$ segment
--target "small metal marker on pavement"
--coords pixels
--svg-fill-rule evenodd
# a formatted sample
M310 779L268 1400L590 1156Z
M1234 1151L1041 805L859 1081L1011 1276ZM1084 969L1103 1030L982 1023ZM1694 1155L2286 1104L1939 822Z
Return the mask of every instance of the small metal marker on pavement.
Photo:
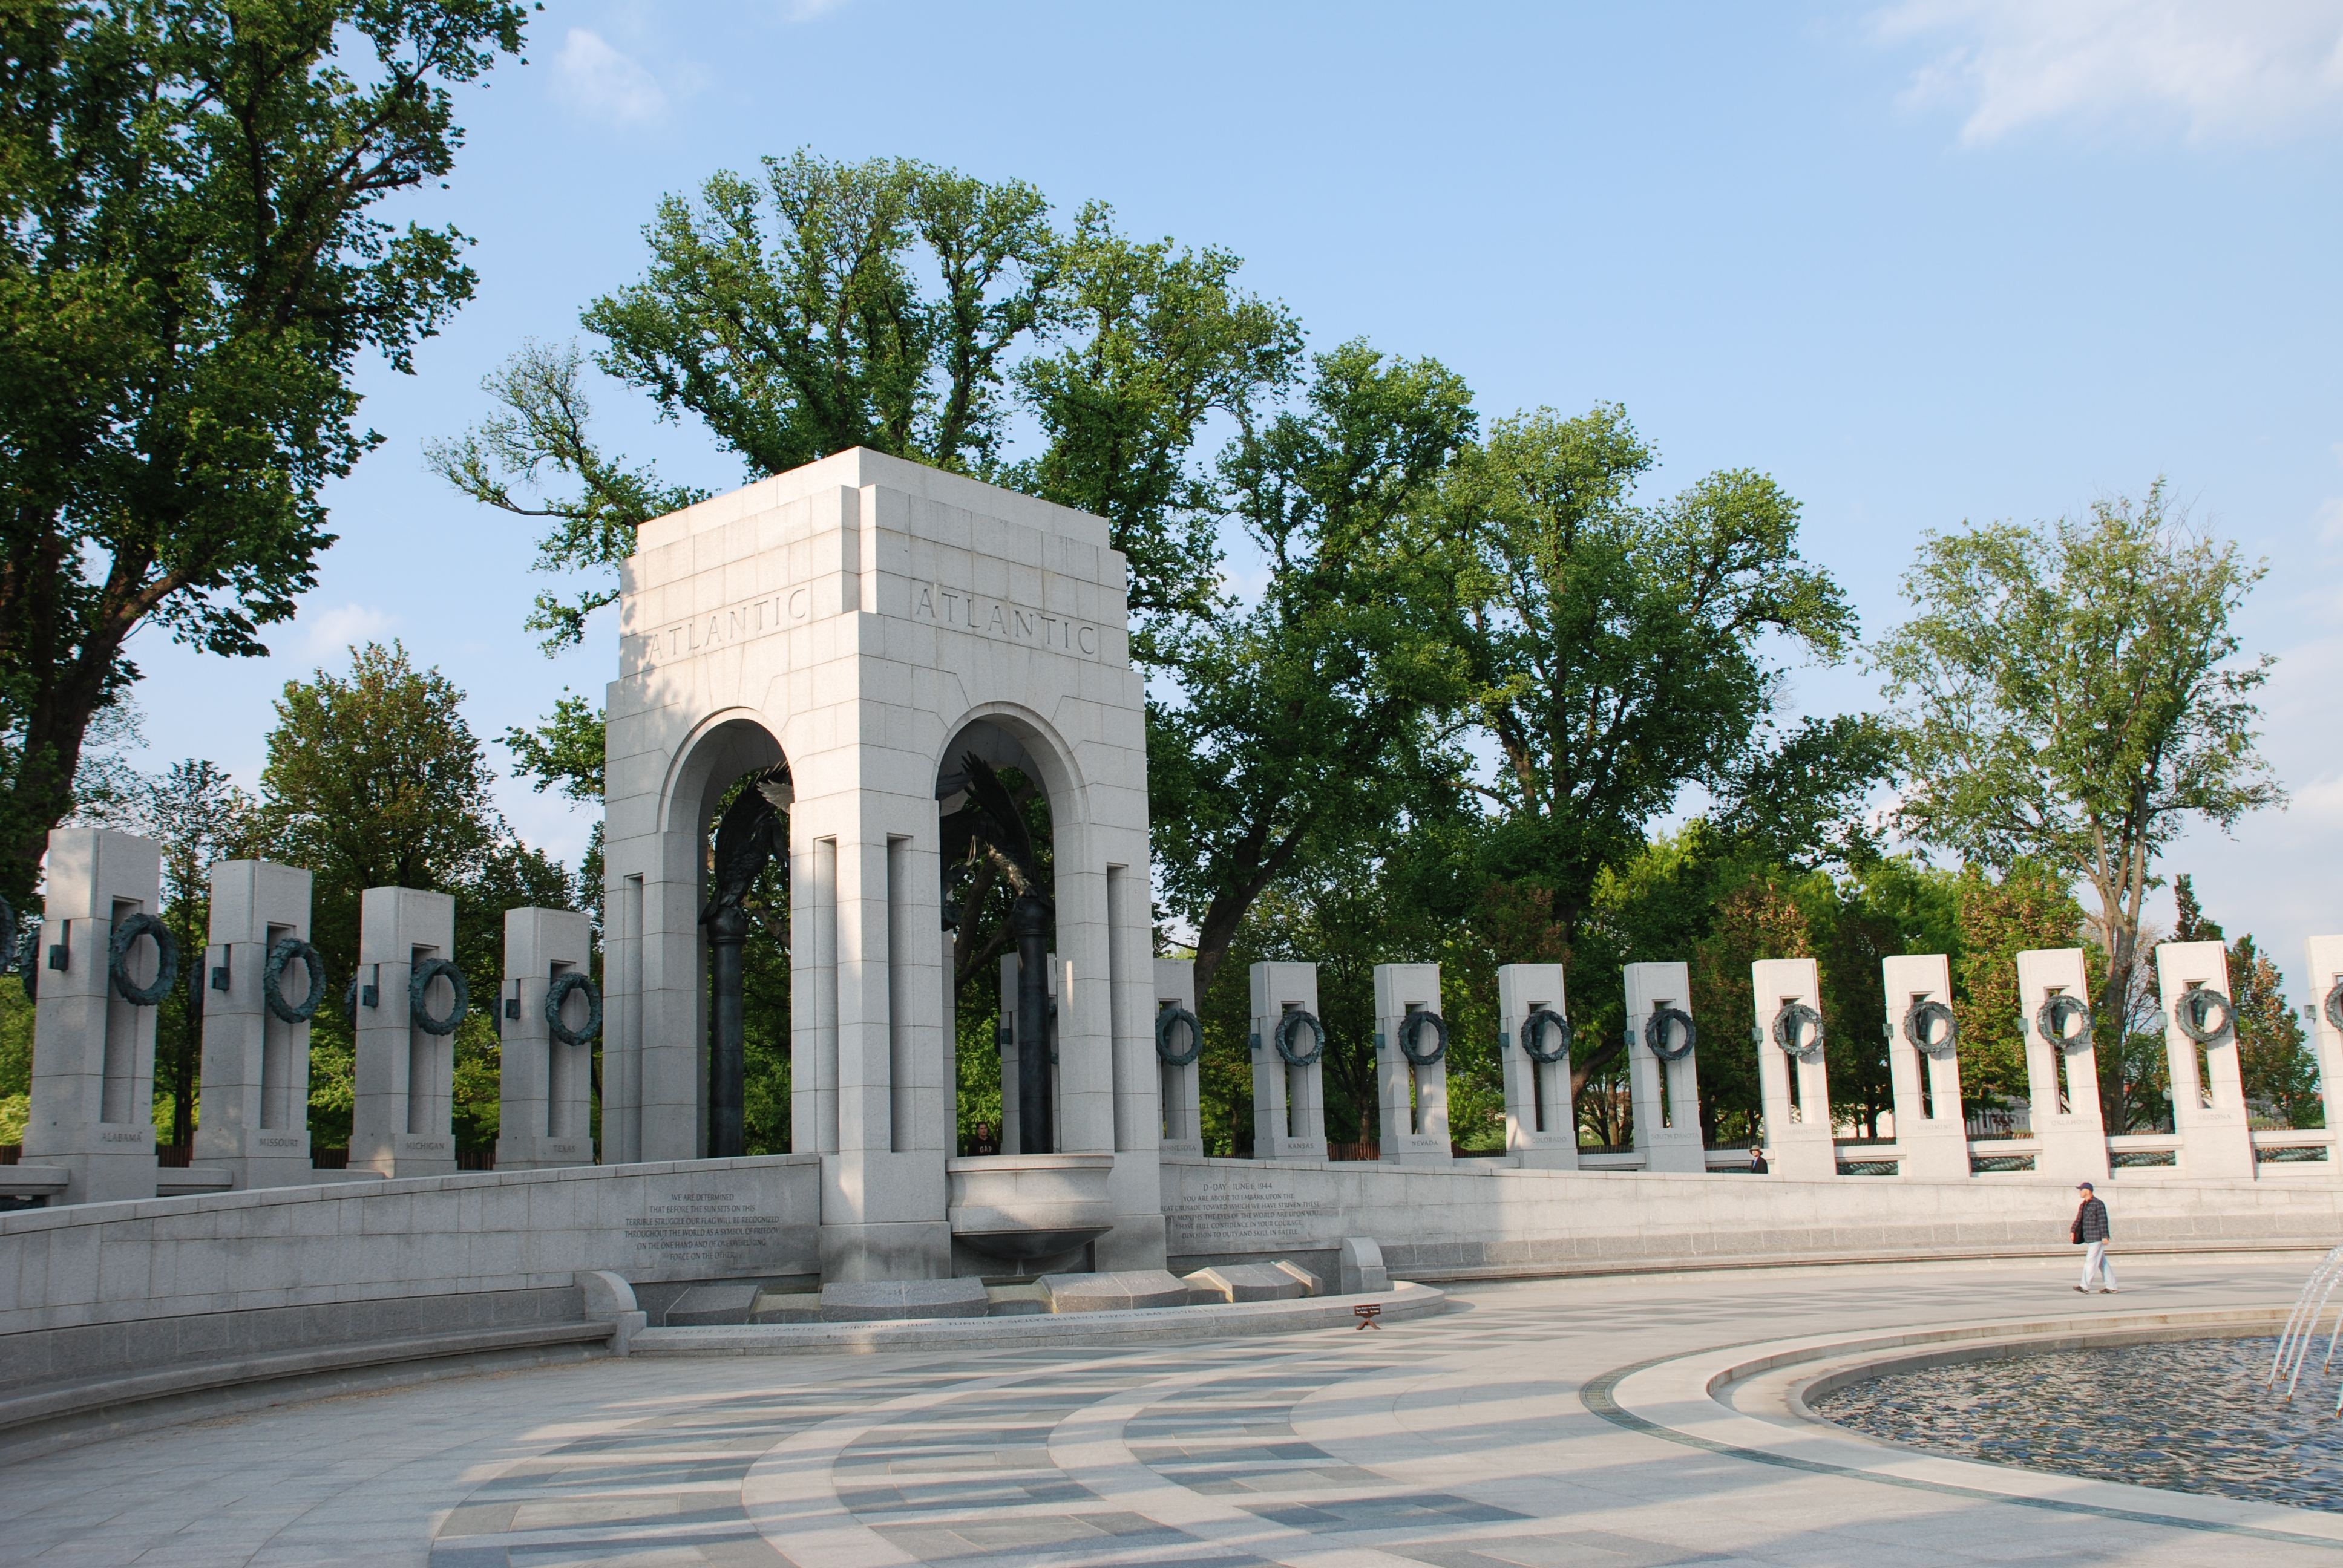
M1383 1308L1378 1303L1367 1303L1354 1306L1353 1311L1355 1316L1360 1320L1357 1325L1359 1331L1373 1329L1379 1331L1380 1325L1375 1320L1379 1318Z

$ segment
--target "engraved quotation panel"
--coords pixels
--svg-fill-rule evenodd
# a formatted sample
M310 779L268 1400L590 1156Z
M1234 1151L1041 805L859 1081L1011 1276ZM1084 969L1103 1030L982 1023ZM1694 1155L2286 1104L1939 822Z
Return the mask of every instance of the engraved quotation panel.
M650 1195L640 1217L628 1222L625 1231L633 1251L636 1280L693 1279L799 1271L812 1245L809 1227L785 1219L777 1198L739 1190L698 1188Z
M1323 1213L1292 1195L1291 1182L1268 1177L1232 1176L1194 1183L1178 1211L1167 1213L1170 1251L1182 1254L1252 1251L1319 1243L1314 1221Z

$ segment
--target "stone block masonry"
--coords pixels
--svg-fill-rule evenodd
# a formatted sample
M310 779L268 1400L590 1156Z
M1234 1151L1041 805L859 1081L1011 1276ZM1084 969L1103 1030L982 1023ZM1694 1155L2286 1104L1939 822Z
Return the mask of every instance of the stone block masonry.
M1373 1237L1392 1278L1436 1281L1477 1275L1684 1267L1707 1261L1861 1261L1884 1255L2065 1253L2075 1199L2071 1181L2027 1174L1938 1184L1833 1176L1806 1180L1742 1175L1536 1170L1480 1161L1413 1169L1377 1162L1291 1163L1167 1159L1163 1166L1172 1268L1184 1272L1216 1264L1292 1260L1333 1272L1347 1240ZM2127 1179L2101 1184L2123 1250L2287 1244L2325 1250L2343 1230L2343 1188L2326 1181L2190 1181L2155 1171Z
M569 1043L556 1037L546 1007L554 984L571 975L562 1000L562 1023L575 1035L586 1029L596 1003L588 993L591 938L589 916L577 911L530 908L505 911L505 976L495 1003L499 1031L500 1115L495 1165L499 1171L592 1164L595 1151L590 1135L590 1062L595 1042Z
M31 1344L15 1335L430 1295L569 1288L579 1271L606 1270L633 1283L814 1273L820 1218L819 1159L809 1155L457 1175L29 1211L0 1215L0 1366Z
M308 1129L309 1023L281 1013L338 1001L337 994L312 998L309 968L288 954L277 986L276 1008L266 992L271 951L281 944L305 944L310 936L311 872L257 860L232 860L212 867L209 941L196 981L204 997L201 1121L195 1138L196 1163L226 1171L236 1189L312 1184L311 1143Z
M822 1274L830 1282L933 1278L955 1271L945 1165L956 1144L950 973L941 914L941 803L967 753L1021 771L1048 792L1052 827L1056 1089L1048 1153L1112 1156L1111 1228L1096 1245L1101 1268L1161 1267L1163 1233L1154 1154L1161 1136L1155 1057L1142 681L1129 661L1124 566L1102 519L898 458L855 448L646 524L621 574L619 669L608 689L604 1159L687 1159L708 1150L708 990L699 929L705 836L725 792L749 771L788 776L793 1148L821 1161Z
M53 1201L75 1204L154 1197L156 1183L156 1147L152 1120L156 1009L135 1002L116 980L110 943L136 916L155 917L160 907L160 850L148 839L108 829L68 827L50 833L45 913L32 956L37 995L30 1113L23 1142L25 1163L62 1170L68 1184ZM146 937L123 955L122 969L134 990L160 979L156 940Z
M454 1033L428 1026L462 1017L453 980L444 975L431 979L430 966L453 960L455 897L402 888L373 888L363 893L356 1006L355 1101L349 1165L391 1177L449 1174L457 1169L452 1119Z

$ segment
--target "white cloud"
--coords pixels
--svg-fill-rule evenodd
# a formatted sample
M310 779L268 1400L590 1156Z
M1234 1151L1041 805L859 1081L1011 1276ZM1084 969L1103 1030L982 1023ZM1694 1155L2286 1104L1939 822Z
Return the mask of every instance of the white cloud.
M2274 135L2333 112L2343 101L2343 0L1902 0L1872 18L1882 38L1943 42L1939 52L1916 73L1906 101L1916 105L1952 103L1968 110L1960 139L1969 145L1986 144L2033 122L2059 119L2184 125L2192 139L2227 134Z
M353 646L383 639L397 623L397 618L387 611L352 602L334 609L300 617L307 629L307 649L311 658L330 658Z
M658 119L667 109L667 95L650 72L594 32L572 27L555 65L561 96L574 111L623 124L638 124Z
M2343 543L2343 498L2329 498L2320 503L2315 516L2320 542L2327 544Z

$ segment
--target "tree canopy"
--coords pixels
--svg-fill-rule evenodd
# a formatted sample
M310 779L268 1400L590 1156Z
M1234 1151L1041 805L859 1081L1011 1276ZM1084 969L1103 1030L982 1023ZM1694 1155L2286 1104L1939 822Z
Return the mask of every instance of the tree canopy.
M722 172L704 182L697 199L666 197L645 233L653 258L644 279L593 302L582 320L609 345L598 359L607 372L648 392L670 417L688 409L761 477L858 445L961 471L989 472L1002 442L1009 355L1034 331L1056 275L1057 255L1041 192L1018 180L992 184L905 158L835 163L801 149L788 158L766 157L760 180Z
M1552 887L1565 940L1587 910L1598 873L1642 849L1649 825L1692 784L1745 796L1755 809L1773 795L1760 747L1785 674L1765 658L1760 641L1774 633L1826 661L1843 657L1855 635L1855 618L1836 583L1796 554L1798 504L1768 477L1749 470L1714 473L1658 505L1635 505L1633 493L1657 459L1618 407L1602 406L1572 419L1543 408L1495 423L1485 444L1465 449L1410 533L1409 598L1433 607L1457 678L1453 704L1496 744L1500 759L1493 783L1470 786L1490 797L1504 824L1493 850L1506 871ZM1851 759L1858 789L1879 772L1855 737L1825 726L1798 738L1809 799L1845 794Z
M277 705L278 725L269 735L255 840L268 858L312 871L312 933L337 986L356 971L361 898L367 888L397 886L456 895L456 960L480 997L503 972L503 913L514 907L572 908L572 880L561 864L514 837L489 796L494 776L461 710L463 693L436 669L417 668L403 645L354 648L347 676L318 670L308 681L289 681ZM497 1027L490 1010L475 1007L457 1039L457 1131L467 1146L492 1141L498 1126ZM338 1008L327 1007L312 1022L312 1132L322 1148L347 1141L351 1107L351 1035Z
M1396 359L1357 341L1316 357L1305 401L1231 443L1219 466L1230 508L1273 564L1272 579L1257 606L1218 605L1170 643L1179 696L1149 700L1150 801L1161 891L1170 908L1194 923L1198 990L1202 992L1252 903L1278 878L1300 872L1313 839L1329 849L1425 802L1424 777L1446 772L1438 732L1425 727L1440 692L1437 674L1423 666L1419 632L1394 597L1384 538L1471 435L1475 418L1465 384L1436 361Z
M1745 1041L1752 959L1805 954L1820 968L1833 1090L1843 1119L1875 1134L1891 1105L1880 960L1901 951L1950 955L1966 1082L1979 1106L2026 1092L2010 956L2077 939L2076 879L2101 893L2092 937L2122 1003L2135 1001L2139 902L2171 830L2191 813L2224 823L2278 797L2250 743L2259 667L2240 663L2228 621L2257 574L2167 513L2161 488L2048 529L2000 525L1928 538L1906 587L1916 614L1872 651L1901 706L1878 712L1787 717L1794 668L1855 654L1857 621L1832 571L1801 554L1801 502L1760 466L1728 467L1651 495L1659 454L1615 404L1485 419L1462 378L1437 359L1349 341L1312 355L1292 312L1242 288L1239 258L1217 247L1128 237L1095 200L1059 230L1040 191L897 157L837 163L805 150L662 201L646 233L649 266L580 315L598 348L525 344L488 384L489 419L430 453L431 465L473 499L545 524L539 567L587 580L539 597L529 621L553 648L583 637L641 522L702 496L596 447L584 387L589 362L677 420L689 416L758 477L861 444L1099 514L1129 562L1134 659L1145 675L1158 940L1195 957L1215 1148L1250 1147L1242 968L1259 957L1319 958L1337 1140L1376 1136L1364 991L1377 960L1435 957L1452 977L1453 1127L1467 1147L1495 1137L1502 1108L1484 997L1503 962L1568 964L1583 1131L1601 1143L1630 1136L1618 971L1638 959L1687 961L1703 1035L1701 1125L1711 1141L1757 1134L1756 1050ZM956 942L962 1127L999 1112L997 1066L980 1060L1007 894L980 869ZM518 770L581 803L600 797L603 717L593 699L565 694L543 722L507 732ZM766 891L770 944L750 997L760 1146L781 1145L787 1076L786 878ZM1946 863L1890 852L1875 792L1903 781L1902 834ZM2274 970L2252 953L2257 1027L2277 1040ZM1051 803L1033 779L1009 780L1041 843ZM2263 1077L2278 1104L2299 1062L2280 1041ZM2126 1046L2106 1057L2121 1084L2145 1084Z
M32 886L47 830L65 815L88 727L137 679L126 644L143 626L216 655L263 654L262 628L288 618L332 538L319 492L379 440L358 425L355 363L368 349L409 371L415 347L469 297L476 281L454 227L396 226L377 211L389 197L447 176L462 139L451 91L521 48L523 5L487 0L331 1L258 6L221 0L85 0L0 10L0 826L7 845L0 890L19 897Z
M2109 1028L2121 1015L2135 970L2155 859L2192 818L2229 829L2247 812L2283 802L2285 796L2255 747L2259 712L2254 699L2274 659L2242 659L2233 619L2265 570L2172 511L2160 480L2137 501L2118 498L2096 502L2087 518L2033 527L2002 522L1926 538L1904 588L1916 613L1879 648L1890 697L1901 700L1900 749L1911 781L1898 817L1916 839L1996 868L2035 858L2090 887L2105 963L2097 1017Z

